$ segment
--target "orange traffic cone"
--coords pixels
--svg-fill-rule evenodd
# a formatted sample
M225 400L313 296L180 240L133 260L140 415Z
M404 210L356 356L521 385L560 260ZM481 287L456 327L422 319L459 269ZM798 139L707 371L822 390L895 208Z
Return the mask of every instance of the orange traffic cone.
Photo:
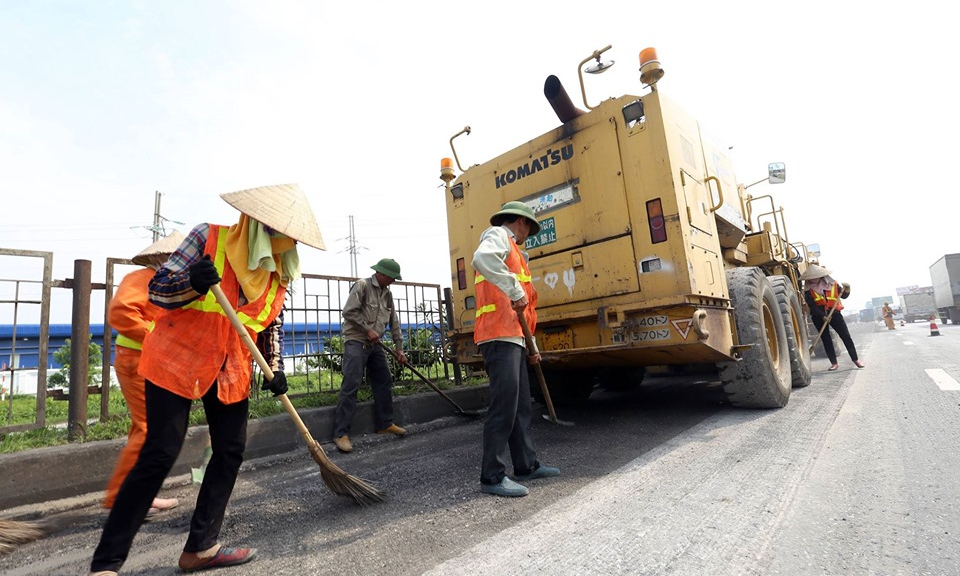
M930 336L940 336L940 333L933 315L930 315Z

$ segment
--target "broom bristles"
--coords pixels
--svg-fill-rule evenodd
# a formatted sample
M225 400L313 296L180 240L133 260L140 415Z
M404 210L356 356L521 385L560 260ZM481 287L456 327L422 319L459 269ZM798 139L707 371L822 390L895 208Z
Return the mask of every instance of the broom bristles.
M347 473L329 459L318 442L314 441L310 447L310 451L314 459L320 466L321 478L330 490L337 495L350 497L358 504L363 506L384 501L384 495L380 490L367 481Z
M33 541L47 534L49 530L49 526L40 522L32 522L9 520L0 520L0 556L13 551L18 546Z

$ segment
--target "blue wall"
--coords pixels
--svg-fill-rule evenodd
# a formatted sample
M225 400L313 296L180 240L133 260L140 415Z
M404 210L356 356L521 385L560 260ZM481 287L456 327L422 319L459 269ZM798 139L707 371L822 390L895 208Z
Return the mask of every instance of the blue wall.
M340 323L324 323L318 324L294 323L284 325L284 357L318 353L323 350L323 341L332 336L338 336L340 332ZM19 357L19 368L38 368L40 325L16 325L16 352ZM60 349L71 336L72 329L70 324L51 324L49 328L48 368L57 369L62 367L54 360L54 352ZM13 343L13 325L0 325L0 362L10 366ZM90 324L91 340L103 348L103 324ZM433 328L435 343L440 344L440 334L437 326L419 325L415 328ZM111 339L111 363L113 359L112 341L117 336L114 330ZM404 332L412 326L402 324Z
M284 343L284 356L321 352L323 348L323 340L329 337L339 335L340 324L312 324L299 323L285 326ZM16 352L19 357L19 368L36 368L38 364L40 329L40 325L16 325ZM72 329L71 324L51 324L49 328L48 368L59 369L61 365L55 361L53 354L71 337ZM0 325L0 362L10 366L13 346L13 325ZM91 340L103 348L103 324L90 324ZM116 338L116 331L112 331L112 338ZM114 356L111 349L111 361Z

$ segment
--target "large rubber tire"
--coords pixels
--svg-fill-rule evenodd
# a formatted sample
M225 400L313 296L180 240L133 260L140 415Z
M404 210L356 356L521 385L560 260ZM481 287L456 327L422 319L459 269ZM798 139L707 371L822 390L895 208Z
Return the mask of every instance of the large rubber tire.
M799 296L788 277L779 275L768 277L777 299L784 323L789 349L789 355L791 367L791 379L793 388L802 388L808 386L811 382L812 374L811 367L810 344Z
M787 404L791 391L791 370L786 332L779 305L771 284L760 270L754 266L727 270L727 280L736 322L740 345L750 347L743 350L740 361L719 364L721 383L732 405L739 407L756 408L779 408Z

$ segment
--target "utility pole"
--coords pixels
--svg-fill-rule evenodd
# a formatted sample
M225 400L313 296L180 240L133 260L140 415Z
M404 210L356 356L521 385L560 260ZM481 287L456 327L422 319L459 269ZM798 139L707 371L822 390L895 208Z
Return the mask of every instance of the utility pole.
M356 259L357 249L354 224L354 219L353 215L349 215L349 251L351 258L351 277L357 277L357 263Z
M151 231L153 242L157 241L161 238L167 236L164 224L168 222L179 225L183 225L184 223L168 219L162 216L160 210L162 193L155 191L155 202L153 218L153 222L151 226L141 226L131 227L131 229L138 228L146 229Z
M348 240L348 247L346 250L350 255L350 273L352 277L358 277L357 254L362 250L366 250L366 248L358 244L357 242L354 223L354 216L350 215L349 218L349 236L338 240Z
M154 242L158 241L160 237L161 224L160 209L160 202L161 194L159 191L155 191L155 204L153 225L152 229L153 233L152 238Z

